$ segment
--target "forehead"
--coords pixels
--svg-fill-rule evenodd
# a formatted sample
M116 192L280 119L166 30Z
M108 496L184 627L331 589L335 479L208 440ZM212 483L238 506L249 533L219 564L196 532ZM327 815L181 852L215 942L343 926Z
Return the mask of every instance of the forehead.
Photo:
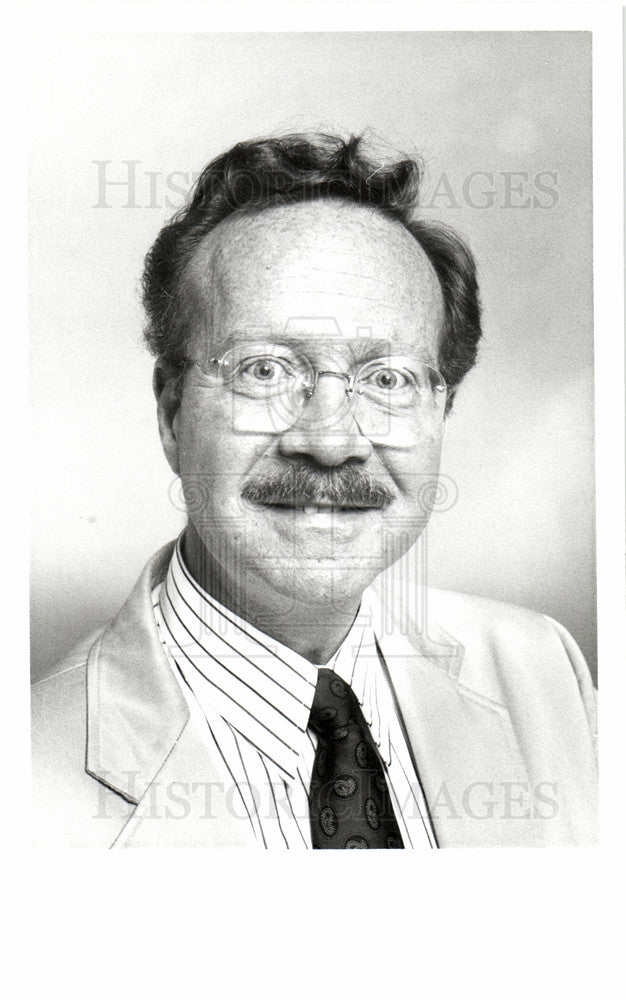
M441 290L435 272L420 245L401 224L368 207L340 201L320 201L268 208L254 215L230 216L210 233L197 251L188 273L196 306L198 335L216 344L261 335L307 342L317 339L351 341L365 338L436 355L443 314Z

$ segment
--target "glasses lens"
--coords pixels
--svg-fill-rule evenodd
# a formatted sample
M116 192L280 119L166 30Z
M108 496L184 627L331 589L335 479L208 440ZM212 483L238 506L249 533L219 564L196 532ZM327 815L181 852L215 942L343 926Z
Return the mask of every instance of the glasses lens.
M370 362L359 371L356 380L357 391L368 399L374 406L383 408L393 413L409 409L413 410L429 405L438 386L443 386L443 381L438 372L427 365L399 357L386 357Z
M406 357L389 356L377 359L364 366L355 378L354 413L361 432L377 445L399 448L412 447L417 441L423 429L423 421L434 413L445 398L445 384L441 376L434 368Z
M313 372L307 359L287 347L263 343L237 345L225 353L221 360L220 369L223 382L231 395L233 428L243 432L277 433L291 426L297 419L306 402L308 389L313 380Z

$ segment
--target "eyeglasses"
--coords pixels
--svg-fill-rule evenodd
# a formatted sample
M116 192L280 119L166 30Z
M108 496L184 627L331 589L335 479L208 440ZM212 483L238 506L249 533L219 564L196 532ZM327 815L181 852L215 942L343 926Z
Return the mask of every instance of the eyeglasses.
M233 428L242 432L281 433L295 424L301 417L323 378L342 379L345 391L335 397L337 401L331 412L317 412L312 425L329 434L349 406L362 433L371 439L387 438L404 425L415 423L417 418L438 411L445 402L446 384L440 373L432 366L405 356L386 356L367 361L354 374L318 368L304 355L287 346L265 343L242 343L203 363L187 358L186 364L199 368L215 386L227 390L232 403ZM397 439L386 443L398 445Z

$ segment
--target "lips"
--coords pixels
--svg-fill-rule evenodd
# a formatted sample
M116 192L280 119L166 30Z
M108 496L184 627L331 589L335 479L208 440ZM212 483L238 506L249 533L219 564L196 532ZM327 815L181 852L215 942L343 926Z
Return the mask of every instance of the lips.
M348 503L346 504L339 504L332 502L316 502L294 503L282 501L279 502L265 501L260 503L256 502L260 506L282 510L290 510L307 514L328 513L346 513L363 512L382 509L380 505L368 505Z
M336 506L338 505L312 504L307 504L303 509L305 514L311 514L329 512L333 513L360 512L368 510L378 509L379 508L346 505Z

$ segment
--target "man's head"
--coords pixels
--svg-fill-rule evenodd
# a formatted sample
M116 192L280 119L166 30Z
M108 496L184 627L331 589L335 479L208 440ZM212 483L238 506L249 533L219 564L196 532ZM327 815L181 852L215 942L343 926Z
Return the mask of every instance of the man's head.
M191 202L161 233L147 259L144 286L149 325L146 337L157 358L155 379L162 439L170 465L181 477L190 519L189 539L225 592L269 590L299 604L351 604L380 570L398 558L417 537L428 519L432 483L437 475L444 419L460 380L473 363L480 334L478 298L472 256L449 230L411 219L418 197L419 167L408 159L384 167L365 158L359 139L291 136L239 145L204 169Z

